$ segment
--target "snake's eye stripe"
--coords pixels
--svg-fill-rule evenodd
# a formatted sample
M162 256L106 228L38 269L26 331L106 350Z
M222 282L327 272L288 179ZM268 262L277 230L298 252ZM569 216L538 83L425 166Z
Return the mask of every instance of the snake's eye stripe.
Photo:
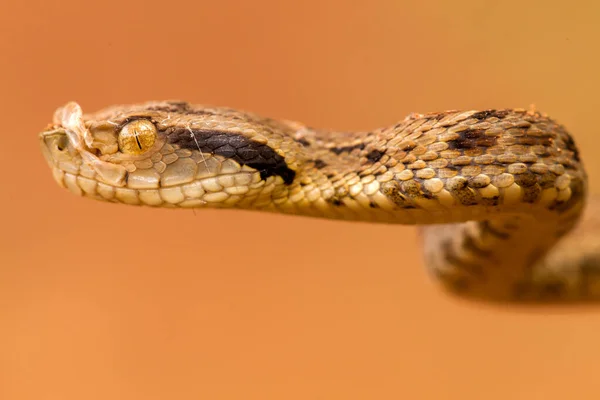
M150 121L146 119L137 119L126 124L120 131L118 135L118 141L119 149L122 153L135 155L137 154L141 154L151 148L155 143L157 135L157 130L154 124Z
M205 130L195 130L179 127L166 130L167 142L181 148L211 154L219 155L231 159L243 166L246 165L259 171L262 179L266 179L270 176L280 176L287 185L292 184L297 173L290 168L283 157L267 144L258 142L239 134L228 132Z

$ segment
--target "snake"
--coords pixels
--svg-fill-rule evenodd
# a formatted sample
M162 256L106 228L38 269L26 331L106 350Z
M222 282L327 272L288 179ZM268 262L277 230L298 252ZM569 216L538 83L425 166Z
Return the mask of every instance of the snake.
M239 109L195 104L174 100L110 106L86 115L76 102L70 102L54 111L53 120L38 134L42 152L58 185L79 196L115 203L163 208L230 209L267 212L361 223L416 225L427 271L444 291L467 299L505 303L541 303L593 301L600 299L600 241L596 233L600 227L593 200L588 195L588 180L579 150L564 126L533 108L516 108L413 113L394 124L368 131L342 132L314 128L293 120L269 118ZM379 261L404 263L401 250L411 246L408 240L398 237L399 258Z

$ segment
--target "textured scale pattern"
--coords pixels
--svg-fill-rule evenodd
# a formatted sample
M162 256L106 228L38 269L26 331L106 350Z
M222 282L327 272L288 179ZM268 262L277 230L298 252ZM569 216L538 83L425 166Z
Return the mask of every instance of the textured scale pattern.
M58 183L78 195L120 203L161 207L212 207L235 208L358 221L425 225L421 228L427 266L449 289L470 297L495 300L588 300L600 294L584 267L593 272L600 268L594 244L584 250L587 258L565 263L565 241L558 240L573 229L583 212L586 196L586 176L574 141L564 128L540 112L518 109L412 114L396 125L367 132L330 132L315 130L296 122L274 120L231 109L200 106L171 101L113 107L85 116L77 104L70 103L56 111L54 122L40 134L42 148ZM119 149L118 136L123 127L138 119L150 120L157 130L154 146L141 154L125 154Z

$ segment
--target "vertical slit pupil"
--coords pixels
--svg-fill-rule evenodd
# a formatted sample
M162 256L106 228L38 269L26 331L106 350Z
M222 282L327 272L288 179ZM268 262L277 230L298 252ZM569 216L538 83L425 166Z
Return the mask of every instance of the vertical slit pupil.
M139 135L136 131L134 138L135 136L135 139L139 149L141 150L143 149L141 143L139 139Z

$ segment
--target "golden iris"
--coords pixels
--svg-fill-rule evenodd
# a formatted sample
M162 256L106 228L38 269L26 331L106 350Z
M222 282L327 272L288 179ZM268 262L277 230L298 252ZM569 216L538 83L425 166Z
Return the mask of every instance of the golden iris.
M142 154L153 146L156 140L157 134L157 130L155 126L151 121L144 119L139 119L130 122L123 127L119 133L118 138L118 143L120 151L126 154L131 154L133 155Z

